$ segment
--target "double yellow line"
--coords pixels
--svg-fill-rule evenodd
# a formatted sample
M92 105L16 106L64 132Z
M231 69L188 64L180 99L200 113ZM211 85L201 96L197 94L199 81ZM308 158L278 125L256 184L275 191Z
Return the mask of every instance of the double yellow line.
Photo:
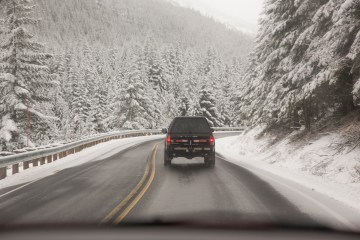
M141 199L149 188L154 179L156 170L155 165L156 152L160 143L159 143L154 146L152 150L151 159L147 163L146 168L144 174L141 179L136 186L127 196L127 197L120 202L101 222L101 224L110 223L115 224L119 224L129 213L136 205Z

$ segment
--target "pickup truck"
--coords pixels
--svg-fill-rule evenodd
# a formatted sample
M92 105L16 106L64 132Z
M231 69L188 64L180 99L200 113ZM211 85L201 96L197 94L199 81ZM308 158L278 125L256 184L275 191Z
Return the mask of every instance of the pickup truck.
M176 117L171 123L168 129L162 129L162 132L166 135L164 153L164 165L167 166L171 165L171 162L173 158L183 157L188 159L192 159L196 157L204 157L204 162L207 166L211 167L215 167L215 139L213 135L214 130L210 126L206 118L204 117Z

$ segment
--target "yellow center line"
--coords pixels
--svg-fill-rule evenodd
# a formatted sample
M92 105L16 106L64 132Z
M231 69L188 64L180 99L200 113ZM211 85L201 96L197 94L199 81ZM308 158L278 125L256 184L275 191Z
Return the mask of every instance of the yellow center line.
M101 221L102 224L107 223L127 204L130 201L143 185L145 181L148 176L150 169L151 162L150 161L148 162L147 163L146 168L144 174L141 179L133 190L128 194L126 198L121 201L108 215ZM152 152L154 152L156 153L157 148L159 144L158 144L153 147ZM155 161L154 160L154 155L153 153L151 161ZM153 165L155 169L154 162L153 164ZM131 210L130 208L129 212Z
M151 161L152 163L152 168L151 175L145 186L142 190L130 204L121 214L118 218L115 219L114 224L119 224L128 214L136 205L140 200L146 192L150 186L154 179L156 170L155 165L155 160L158 147L159 143L157 143L153 152Z

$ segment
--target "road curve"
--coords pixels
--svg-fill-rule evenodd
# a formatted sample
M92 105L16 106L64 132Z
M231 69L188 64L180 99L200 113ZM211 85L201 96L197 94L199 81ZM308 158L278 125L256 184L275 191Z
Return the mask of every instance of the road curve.
M163 141L151 140L121 151L102 161L94 161L58 172L1 197L0 193L0 224L27 223L117 223L129 221L137 221L152 220L156 218L192 218L196 216L202 217L208 214L214 216L234 214L245 219L252 218L264 220L279 220L290 219L308 223L314 222L311 217L305 214L267 182L251 171L223 160L217 156L215 168L205 167L202 159L189 160L180 158L173 161L173 165L167 168L163 167ZM234 135L234 133L216 134L216 138Z
M98 223L118 204L121 199L125 198L137 184L142 177L144 173L150 153L155 143L160 141L149 141L122 151L102 161L94 161L75 167L63 170L55 174L42 179L0 198L0 223L12 224L25 223Z

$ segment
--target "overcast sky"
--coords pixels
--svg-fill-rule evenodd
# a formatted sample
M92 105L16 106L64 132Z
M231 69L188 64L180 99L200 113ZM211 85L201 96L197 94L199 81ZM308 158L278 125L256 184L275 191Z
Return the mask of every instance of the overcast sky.
M205 14L213 17L223 22L226 22L240 29L254 33L256 33L258 26L258 18L262 10L262 4L264 0L172 0L183 6L189 7L197 10Z

